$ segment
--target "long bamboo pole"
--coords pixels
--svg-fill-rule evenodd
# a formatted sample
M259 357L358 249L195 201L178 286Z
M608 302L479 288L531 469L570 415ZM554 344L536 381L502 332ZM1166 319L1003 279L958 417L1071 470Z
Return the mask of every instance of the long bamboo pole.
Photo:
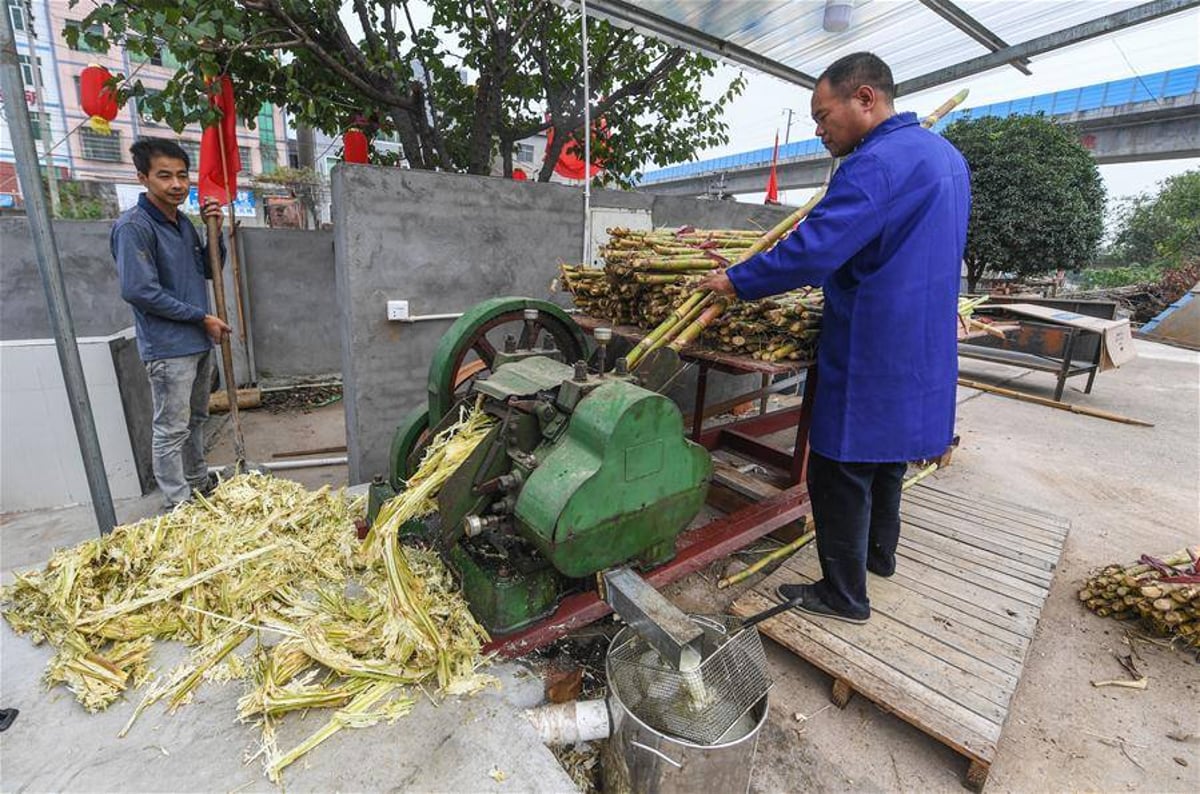
M1154 423L1094 408L1084 407L997 386L987 384L964 378L958 378L958 384L960 385L1010 398L1080 414L1132 425L1147 427L1155 427Z

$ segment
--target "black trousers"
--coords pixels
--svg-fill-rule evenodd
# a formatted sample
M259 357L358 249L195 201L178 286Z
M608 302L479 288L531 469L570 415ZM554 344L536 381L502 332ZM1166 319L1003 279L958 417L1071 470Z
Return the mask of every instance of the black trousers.
M906 463L850 463L837 461L810 451L807 481L814 517L817 548L823 579L818 584L818 593L829 607L859 617L865 617L869 612L866 578L868 566L877 573L889 576L895 569L895 554L900 532L899 504Z

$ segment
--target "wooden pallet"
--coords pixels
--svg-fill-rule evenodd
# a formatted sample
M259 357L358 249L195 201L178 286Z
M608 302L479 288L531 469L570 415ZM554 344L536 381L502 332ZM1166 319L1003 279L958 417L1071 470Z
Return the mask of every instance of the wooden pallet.
M794 610L759 624L763 633L834 677L831 699L841 708L857 692L967 757L966 784L979 791L983 787L1069 527L1064 519L1008 502L967 497L934 486L920 485L905 493L902 505L902 530L895 576L890 578L868 577L873 618L864 626L809 616ZM814 547L803 550L733 604L731 612L744 618L778 603L777 586L787 582L813 582L821 576Z

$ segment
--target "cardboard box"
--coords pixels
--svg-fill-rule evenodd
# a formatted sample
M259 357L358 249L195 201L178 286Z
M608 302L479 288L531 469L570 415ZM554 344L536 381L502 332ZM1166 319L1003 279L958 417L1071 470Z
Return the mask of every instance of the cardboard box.
M1136 358L1131 331L1128 319L1108 320L1092 317L1045 306L1018 303L1004 305L1000 308L1013 314L1045 322L1081 329L1100 334L1102 339L1102 352L1100 364L1100 371L1116 368Z

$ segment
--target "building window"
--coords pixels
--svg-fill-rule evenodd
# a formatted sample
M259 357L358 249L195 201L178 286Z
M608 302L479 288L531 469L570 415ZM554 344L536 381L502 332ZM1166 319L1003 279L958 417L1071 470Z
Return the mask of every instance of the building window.
M35 85L33 68L31 66L30 56L25 55L17 55L20 66L22 77L25 87L33 89ZM44 85L42 66L42 61L39 56L36 61L38 72L38 83Z
M100 134L86 127L81 127L79 131L82 147L82 157L86 159L110 162L122 162L122 152L120 132L115 130L109 135Z
M181 139L176 142L188 155L190 168L195 169L199 167L199 161L200 144L198 141Z
M27 28L23 5L23 0L6 0L6 4L14 32L24 32Z
M48 113L42 113L30 110L29 115L34 140L39 144L39 152L42 138L43 123L50 124L50 118ZM52 125L45 128L53 132Z
M82 29L82 23L79 21L67 21L64 27L78 30L78 36L75 46L69 48L73 50L86 53L100 52L100 50L88 44L85 37L89 34L100 36L104 36L104 30L103 26L97 23L90 26L85 30Z
M262 163L262 174L270 174L276 171L278 166L277 150L275 144L262 144L260 147L260 155Z
M242 168L241 169L240 173L251 173L251 148L247 146L239 146L238 150Z
M532 163L534 156L534 148L533 144L517 143L516 160L523 163Z
M156 41L154 49L151 55L147 56L139 51L129 50L129 55L132 60L137 63L144 63L148 61L150 65L163 67L173 69L177 69L181 66L179 62L162 41Z

